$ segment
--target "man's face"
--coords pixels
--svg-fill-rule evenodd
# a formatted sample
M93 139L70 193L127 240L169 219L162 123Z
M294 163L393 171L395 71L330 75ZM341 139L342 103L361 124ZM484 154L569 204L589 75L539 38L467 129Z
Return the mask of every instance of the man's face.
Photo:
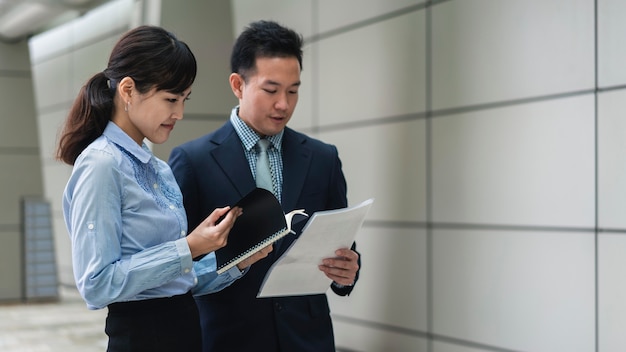
M256 70L249 75L247 82L242 82L239 96L239 117L256 132L262 136L274 135L282 131L290 119L295 109L298 99L298 92L300 84L300 66L296 57L273 57L271 58L256 58Z

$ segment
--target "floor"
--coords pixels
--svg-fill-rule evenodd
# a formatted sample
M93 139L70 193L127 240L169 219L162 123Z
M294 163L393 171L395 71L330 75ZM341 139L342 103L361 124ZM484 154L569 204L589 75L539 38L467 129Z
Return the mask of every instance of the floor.
M61 287L58 301L52 302L22 303L0 303L0 352L102 352L106 350L107 338L104 332L104 327L107 310L88 310L79 294L75 289ZM340 350L346 352L349 350Z
M106 350L107 337L104 333L104 325L107 312L106 309L94 311L87 309L77 291L70 289L61 289L58 302L43 302L18 304L12 303L0 304L0 351L7 352L101 352Z

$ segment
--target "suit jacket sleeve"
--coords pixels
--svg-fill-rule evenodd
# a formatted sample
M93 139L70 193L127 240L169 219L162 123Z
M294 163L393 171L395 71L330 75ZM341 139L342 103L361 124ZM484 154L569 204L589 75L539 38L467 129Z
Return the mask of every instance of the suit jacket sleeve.
M335 155L335 162L331 175L333 175L333 182L330 183L336 188L331 191L331 195L337 195L337 198L330 196L331 202L328 206L328 209L331 209L347 207L347 186L344 174L343 174L341 161L339 160L337 148L333 146L333 151ZM352 291L358 280L361 267L361 255L356 248L356 243L352 243L351 249L359 255L358 262L359 268L356 274L355 280L353 286L348 286L338 285L334 283L331 286L332 291L341 296L349 295Z
M195 175L192 169L193 168L192 163L186 151L182 147L177 147L172 150L169 160L169 163L173 173L179 186L183 191L183 198L184 206L187 211L188 225L189 223L188 233L191 233L197 225L201 223L208 214L204 216L200 216L199 212L192 212L188 209L200 209L198 196L202 193L197 188L198 182L195 181Z

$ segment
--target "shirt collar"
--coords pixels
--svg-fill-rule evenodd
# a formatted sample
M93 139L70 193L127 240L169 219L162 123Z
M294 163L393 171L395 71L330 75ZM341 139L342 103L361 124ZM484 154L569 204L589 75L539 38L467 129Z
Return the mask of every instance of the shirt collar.
M260 138L260 136L252 129L238 116L239 106L232 109L230 117L231 124L232 124L236 132L239 136L246 151L250 151L254 148ZM278 134L265 137L271 142L273 146L279 150L281 149L282 140L284 132L282 129Z
M109 121L103 133L109 140L117 145L121 148L125 150L136 158L143 163L147 163L150 159L152 157L152 153L144 142L141 147L127 134L117 125L111 121Z

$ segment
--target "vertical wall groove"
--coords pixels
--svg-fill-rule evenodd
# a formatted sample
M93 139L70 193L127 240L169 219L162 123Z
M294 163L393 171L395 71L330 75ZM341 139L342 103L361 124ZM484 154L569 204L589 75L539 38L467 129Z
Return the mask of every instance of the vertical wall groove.
M429 352L433 350L433 301L433 239L432 196L432 143L431 139L432 121L432 53L431 46L432 44L431 7L428 3L425 10L426 24L425 22L426 82L426 161L426 219L427 223L426 234L427 276L427 332L429 337L427 343L427 347Z
M595 291L595 299L594 303L595 317L594 327L595 343L595 351L599 352L599 275L599 250L598 246L599 238L599 188L599 183L598 179L599 175L598 168L599 168L598 159L599 155L598 146L598 140L599 136L598 129L598 93L599 95L598 65L598 1L594 0L594 86L595 90L594 95L594 177L595 181L594 186L594 219L595 223L594 236L594 249Z

